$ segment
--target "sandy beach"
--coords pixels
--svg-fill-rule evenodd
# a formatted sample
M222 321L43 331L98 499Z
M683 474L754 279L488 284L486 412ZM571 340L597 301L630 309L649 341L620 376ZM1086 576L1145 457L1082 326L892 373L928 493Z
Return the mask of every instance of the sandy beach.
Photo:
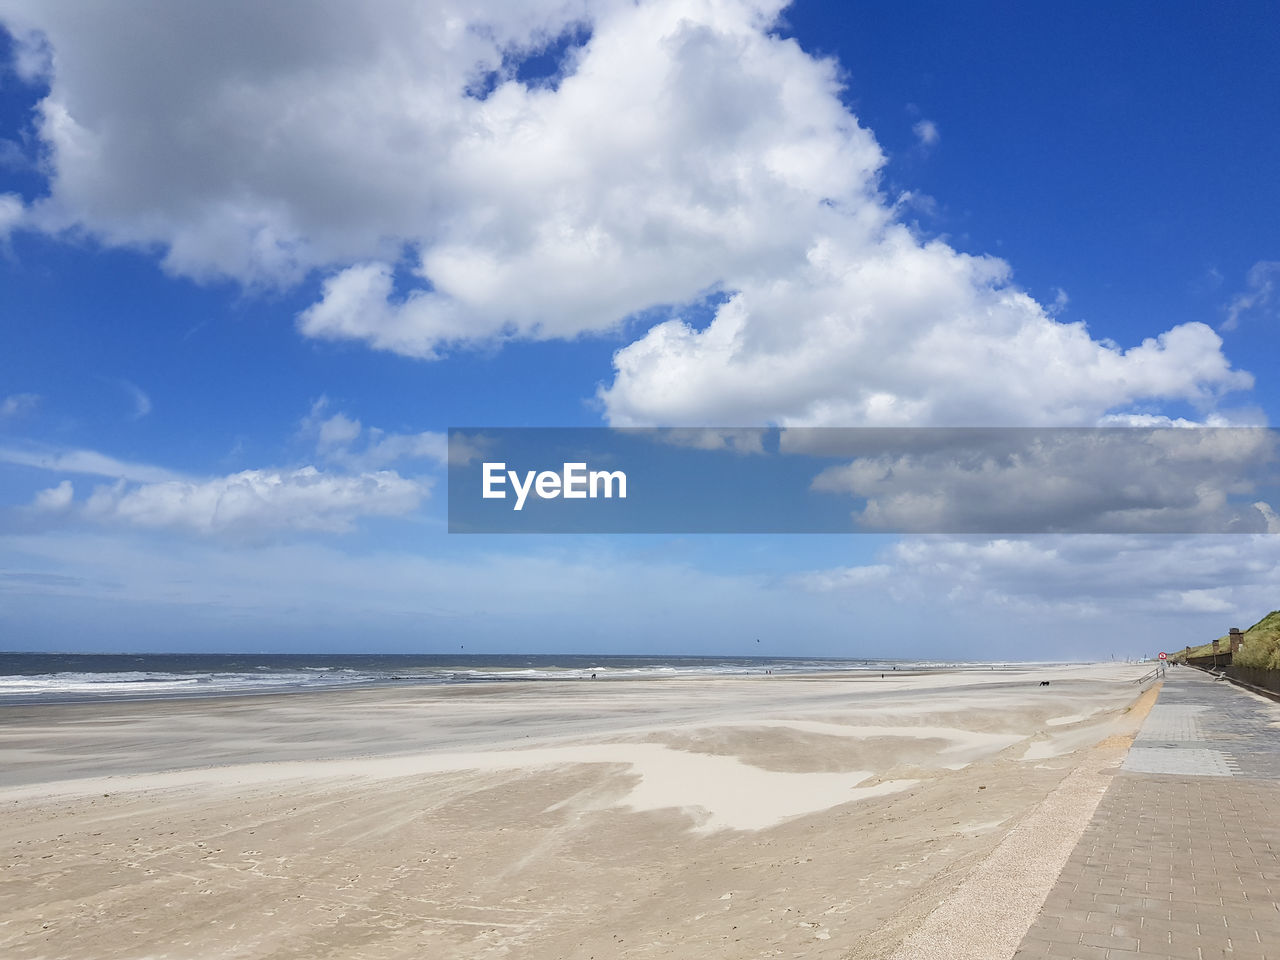
M0 709L0 886L6 907L0 922L0 955L12 958L447 958L780 957L851 958L996 956L1011 936L1014 948L1122 758L1152 696L1135 683L1145 665L1108 665L919 674L482 684L195 700L8 707ZM946 954L929 951L947 937Z

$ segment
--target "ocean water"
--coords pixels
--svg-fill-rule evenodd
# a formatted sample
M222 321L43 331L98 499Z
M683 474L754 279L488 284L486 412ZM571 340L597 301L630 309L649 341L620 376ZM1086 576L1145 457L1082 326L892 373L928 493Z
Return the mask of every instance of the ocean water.
M376 685L447 684L505 681L554 681L591 679L635 679L706 675L758 675L857 670L878 671L931 668L990 668L990 664L927 661L726 657L534 655L220 654L90 654L0 653L0 704L59 701L74 702L231 695L345 689Z

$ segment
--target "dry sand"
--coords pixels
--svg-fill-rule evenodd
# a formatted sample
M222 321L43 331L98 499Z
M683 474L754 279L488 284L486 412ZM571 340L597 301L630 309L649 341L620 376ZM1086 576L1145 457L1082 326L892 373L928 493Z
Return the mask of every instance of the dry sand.
M232 699L0 708L0 956L7 958L600 958L896 958L1010 956L1102 792L1141 716L1139 667L1116 665L923 675L494 684ZM939 942L959 947L969 928L968 953L936 953Z

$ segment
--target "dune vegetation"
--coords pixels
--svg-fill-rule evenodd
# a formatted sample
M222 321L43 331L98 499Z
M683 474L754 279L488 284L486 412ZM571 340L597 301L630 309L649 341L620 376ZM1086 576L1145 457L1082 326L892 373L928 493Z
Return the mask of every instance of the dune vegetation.
M1280 670L1280 609L1271 612L1244 632L1244 644L1232 659L1233 665L1261 669ZM1192 658L1211 655L1213 651L1211 642L1191 649L1190 654ZM1219 637L1219 652L1224 654L1229 651L1229 636ZM1185 656L1179 653L1174 659L1182 660Z

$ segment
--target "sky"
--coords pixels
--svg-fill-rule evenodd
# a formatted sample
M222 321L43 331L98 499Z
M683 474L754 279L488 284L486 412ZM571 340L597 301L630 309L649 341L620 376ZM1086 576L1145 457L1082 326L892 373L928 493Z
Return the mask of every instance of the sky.
M446 532L448 427L1274 426L1280 418L1280 177L1280 17L1273 4L793 3L728 0L314 3L0 0L0 650L74 650L688 653L989 659L1132 656L1206 641L1280 606L1280 537L1266 534L826 535L460 535Z

